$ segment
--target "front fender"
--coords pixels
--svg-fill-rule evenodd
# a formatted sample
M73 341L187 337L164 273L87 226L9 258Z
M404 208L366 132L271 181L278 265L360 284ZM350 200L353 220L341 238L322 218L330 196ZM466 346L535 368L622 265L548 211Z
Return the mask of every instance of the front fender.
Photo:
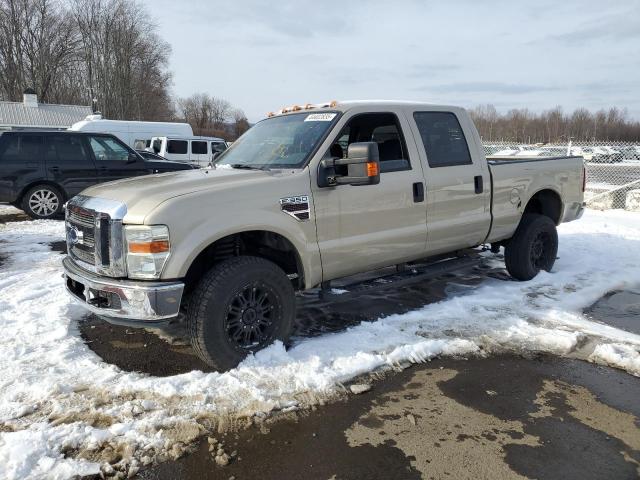
M234 212L231 223L228 218L221 219L220 215L216 214L196 225L192 225L187 228L180 228L170 224L171 254L163 271L162 279L175 279L184 278L189 268L198 255L214 242L230 235L250 231L266 231L278 234L285 238L293 245L297 252L302 266L306 287L308 288L321 282L322 275L320 255L315 232L315 226L313 220L305 221L299 221L280 211L263 210L259 212L249 209Z

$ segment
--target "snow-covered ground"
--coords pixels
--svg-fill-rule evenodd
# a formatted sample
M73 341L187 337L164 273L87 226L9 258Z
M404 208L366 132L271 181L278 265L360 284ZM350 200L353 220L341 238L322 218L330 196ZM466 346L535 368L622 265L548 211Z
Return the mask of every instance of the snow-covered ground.
M522 352L531 351L577 356L640 374L640 337L590 320L580 312L610 290L640 285L640 214L619 211L587 212L582 220L561 226L559 258L552 273L542 273L535 280L523 283L490 279L461 291L443 301L406 314L393 315L340 332L300 341L286 352L282 345L274 345L229 372L220 374L197 371L165 378L125 372L100 360L82 341L76 325L83 312L67 299L61 277L61 255L52 251L47 243L64 239L63 222L37 221L0 224L0 444L0 478L61 478L97 472L101 461L121 456L126 465L171 457L217 422L261 415L272 410L307 405L334 393L341 382L381 367L424 361L439 355L474 356L506 351ZM10 213L10 207L0 207L0 215Z

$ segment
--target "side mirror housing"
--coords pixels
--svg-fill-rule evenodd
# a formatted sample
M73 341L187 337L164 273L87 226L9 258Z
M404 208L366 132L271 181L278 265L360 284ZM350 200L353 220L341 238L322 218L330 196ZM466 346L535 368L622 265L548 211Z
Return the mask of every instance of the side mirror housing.
M377 143L373 142L360 142L349 145L346 159L341 159L333 158L322 160L320 163L318 173L318 183L320 187L327 187L341 185L351 185L355 186L374 185L380 183L380 176L379 155ZM336 173L337 167L347 166L347 174L343 175Z
M129 152L127 163L134 163L138 161L142 157L136 153L132 152Z

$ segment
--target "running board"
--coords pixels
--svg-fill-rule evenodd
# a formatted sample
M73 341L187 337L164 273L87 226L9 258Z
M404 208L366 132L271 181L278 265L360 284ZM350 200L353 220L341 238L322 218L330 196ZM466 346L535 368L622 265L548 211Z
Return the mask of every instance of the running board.
M477 264L481 258L480 255L474 254L443 260L428 264L422 264L408 265L397 272L363 281L332 288L331 289L329 281L320 289L320 295L322 299L334 301L348 300L357 295L383 289L407 285L456 271L471 267ZM333 293L337 291L342 293Z

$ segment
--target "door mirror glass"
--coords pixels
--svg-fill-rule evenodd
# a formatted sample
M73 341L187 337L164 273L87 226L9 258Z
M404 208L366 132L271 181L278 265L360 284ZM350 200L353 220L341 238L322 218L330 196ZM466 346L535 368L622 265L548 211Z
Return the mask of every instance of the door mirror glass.
M341 185L351 185L355 186L370 185L374 185L380 183L380 169L378 147L377 143L373 142L360 142L353 143L348 146L347 158L331 158L325 159L320 162L318 174L318 183L320 187L325 187Z

